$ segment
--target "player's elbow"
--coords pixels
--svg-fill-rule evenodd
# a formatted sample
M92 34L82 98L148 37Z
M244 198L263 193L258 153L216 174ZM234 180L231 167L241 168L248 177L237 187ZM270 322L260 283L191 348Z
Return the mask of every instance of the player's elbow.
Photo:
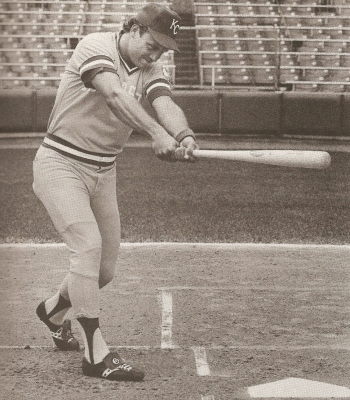
M115 116L122 121L130 125L130 115L132 115L134 108L133 97L132 97L122 89L120 90L116 89L109 92L108 96L105 96L105 100L107 105Z
M125 99L126 92L122 93L121 91L117 90L111 90L105 98L106 104L117 118L123 119L123 116L128 108L128 105Z
M126 92L122 93L122 90L116 89L115 89L108 91L105 95L105 100L108 106L113 110L116 108L118 108L123 101L123 97L125 97L125 93Z

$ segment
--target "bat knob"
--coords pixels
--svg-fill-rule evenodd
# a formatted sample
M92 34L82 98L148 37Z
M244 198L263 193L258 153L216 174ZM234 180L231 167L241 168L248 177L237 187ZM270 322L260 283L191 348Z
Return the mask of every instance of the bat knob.
M181 146L181 147L176 148L175 153L175 158L180 161L185 161L185 154L186 148Z

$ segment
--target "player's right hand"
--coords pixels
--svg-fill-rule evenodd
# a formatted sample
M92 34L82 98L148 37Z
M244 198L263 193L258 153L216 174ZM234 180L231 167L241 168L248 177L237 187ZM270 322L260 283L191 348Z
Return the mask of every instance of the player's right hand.
M168 134L166 132L166 134L153 137L152 146L152 148L156 156L160 159L164 161L173 162L177 161L175 154L175 151L178 146L178 145L177 141Z

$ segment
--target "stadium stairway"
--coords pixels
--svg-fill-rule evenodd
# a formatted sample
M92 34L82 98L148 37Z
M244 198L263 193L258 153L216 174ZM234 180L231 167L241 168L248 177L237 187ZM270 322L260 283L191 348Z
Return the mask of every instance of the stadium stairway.
M178 37L177 39L179 48L181 52L180 54L174 53L176 69L175 71L176 81L176 85L183 85L190 86L199 84L199 73L198 58L196 46L196 34L195 29L186 29L186 27L194 27L194 19L192 15L185 14L181 15L182 27L185 27L179 30Z

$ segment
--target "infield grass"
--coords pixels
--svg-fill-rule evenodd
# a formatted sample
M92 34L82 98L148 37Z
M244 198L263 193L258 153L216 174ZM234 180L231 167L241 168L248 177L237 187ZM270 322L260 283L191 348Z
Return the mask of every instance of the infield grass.
M126 242L235 242L348 244L350 240L350 153L332 153L332 166L326 170L313 170L262 165L239 162L211 160L200 160L194 164L181 163L169 164L156 159L149 148L126 148L117 160L118 176L117 192L122 224L122 239ZM57 242L61 241L43 207L32 191L32 163L36 149L1 149L0 154L0 179L1 217L0 242Z

